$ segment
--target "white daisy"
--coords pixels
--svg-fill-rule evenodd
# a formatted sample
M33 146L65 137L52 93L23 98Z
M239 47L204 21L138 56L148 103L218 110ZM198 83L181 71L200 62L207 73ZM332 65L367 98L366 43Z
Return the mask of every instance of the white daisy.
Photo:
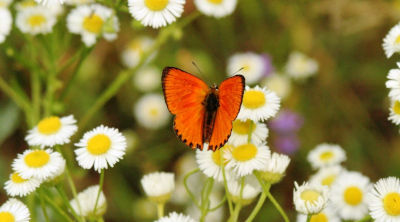
M100 188L99 185L94 185L87 188L83 191L79 193L78 192L77 199L72 199L70 202L71 206L74 210L76 212L80 215L85 217L94 218L101 216L105 213L107 208L107 204L105 196L102 190L100 193L100 195L97 202L97 206L96 207L96 202L98 194ZM78 200L81 211L79 211L77 200Z
M268 129L264 123L254 122L253 121L249 119L245 121L242 121L238 119L237 119L233 121L233 126L230 138L229 137L229 142L233 144L234 145L239 145L247 142L249 137L249 133L251 136L251 143L256 144L260 144L264 142L268 136L269 131L268 130Z
M400 62L397 63L398 68L392 69L389 72L387 76L388 80L386 82L386 88L390 89L389 96L394 99L400 98Z
M162 95L158 94L146 94L139 99L136 103L133 108L134 114L139 124L147 128L152 129L157 129L162 127L166 125L169 121L170 115L166 106L165 101Z
M81 5L74 9L70 13L67 17L67 26L70 32L75 34L79 34L82 36L82 40L87 47L94 45L97 37L103 36L106 40L111 41L115 39L119 30L119 23L118 19L113 10L109 8L99 4L93 4L89 5Z
M310 222L341 222L340 216L339 218L333 208L333 207L328 204L328 206L319 213L311 216ZM302 214L298 214L296 222L306 222L307 220L307 215Z
M287 97L290 93L292 88L290 79L285 75L278 73L273 73L267 77L262 80L261 85L266 87L277 94L277 96L283 99Z
M174 175L173 173L159 172L155 172L153 173L147 174L142 177L141 182L143 189L148 197L154 202L159 203L164 203L169 200L173 191L175 187Z
M30 220L30 213L28 208L25 204L18 200L13 198L11 198L1 206L0 207L0 221L11 222L13 221L18 222L29 222Z
M162 71L158 68L154 66L147 66L143 68L142 68L135 73L133 77L133 84L139 91L143 92L147 92L152 91L158 88L161 84L161 75Z
M5 182L5 186L4 188L9 196L18 196L22 197L27 195L33 192L34 191L40 186L41 182L39 179L33 177L28 179L25 179L20 176L17 172L15 172L10 175L10 179L9 180Z
M155 221L156 222L196 222L195 220L190 217L180 213L179 214L175 212L171 212L168 216L163 217Z
M219 149L214 152L210 150L199 150L199 148L196 152L196 160L198 165L200 169L206 176L211 177L218 181L223 181L223 175L221 165L221 151L223 157L224 165L225 167L228 161L225 157L225 153L227 149L228 150L232 149L232 146L230 144L226 144L226 145ZM231 174L229 170L225 168L225 175L227 180L231 179Z
M287 168L290 162L290 158L287 156L283 154L273 153L267 161L267 163L264 168L260 170L261 174L261 177L267 182L271 184L272 184L276 183L280 181L284 175Z
M61 165L65 164L64 160L60 153L54 152L50 149L27 149L23 154L18 154L17 158L13 160L12 166L13 170L19 174L21 178L28 179L32 177L37 178L41 180L45 180L51 178L59 172Z
M239 113L237 119L244 121L248 119L252 120L255 122L264 121L276 115L280 107L280 98L273 92L265 88L260 88L262 87L257 86L253 88L247 86L243 96L242 105Z
M16 25L21 31L21 32L30 34L34 35L41 34L46 34L52 32L52 28L57 23L56 18L54 13L50 10L44 7L40 6L32 7L23 10L18 12L16 18Z
M316 74L318 70L318 63L314 59L310 58L302 53L298 52L292 52L289 57L288 61L286 65L285 70L288 75L294 79L299 80L301 80L309 77Z
M237 4L237 0L195 0L194 2L198 10L204 14L209 16L213 16L217 18L223 17L232 14L235 9Z
M367 199L366 196L369 191L370 193L371 186L369 178L357 172L345 172L340 174L336 181L331 187L331 193L330 200L337 210L338 214L345 220L359 220L366 216L368 213Z
M136 67L139 63L142 56L154 46L154 39L145 36L141 36L130 41L129 43L124 49L121 56L122 63L129 68L131 68ZM146 62L144 63L148 63L156 56L157 52L152 53L154 54L149 55Z
M176 21L176 18L180 17L184 9L185 0L128 0L129 10L131 14L135 19L140 21L144 26L150 26L154 28L159 28Z
M296 210L300 213L308 215L309 214L317 214L321 212L326 206L328 201L328 187L315 184L304 183L300 187L295 181L295 188L293 194L293 201L295 205Z
M243 205L247 205L251 203L261 191L262 190L260 185L258 181L253 174L242 178L237 180L233 179L228 181L227 185L228 189L228 191L232 196L233 200L235 203L239 203L239 202ZM243 183L244 186L242 188L242 179L244 180Z
M53 5L50 7L45 7L41 5L40 5L34 0L24 0L16 2L15 7L15 8L18 12L23 11L27 9L31 9L33 8L40 7L45 9L50 13L51 13L57 17L57 16L61 15L64 11L64 9L62 5L61 4L57 4ZM55 0L50 0L53 1Z
M97 127L92 130L85 133L82 138L79 142L74 145L78 147L75 151L77 161L80 166L85 169L89 169L93 167L97 171L99 172L103 169L108 169L109 166L112 167L124 156L126 148L126 140L124 136L116 129L107 127L102 125Z
M12 16L10 12L7 8L1 8L0 6L0 43L4 42L6 38L6 36L8 36L11 30L12 26Z
M391 106L389 110L390 110L390 115L388 119L393 123L397 125L400 125L400 100L392 100L391 102Z
M335 166L330 166L321 168L317 173L310 178L310 182L313 183L330 187L334 183L337 178L345 169L339 165L333 165Z
M393 27L391 29L388 33L383 40L383 44L382 45L385 52L386 57L389 58L395 53L400 51L400 22Z
M73 114L65 117L61 117L53 116L42 119L34 128L28 131L28 135L24 138L30 146L40 146L41 148L48 147L52 147L56 145L62 145L66 144L70 142L70 138L77 130L76 120L74 119Z
M374 189L371 189L370 193L367 194L367 201L371 217L377 222L396 222L400 221L400 180L395 177L389 177L381 179L374 184Z
M257 82L261 79L265 72L265 64L262 56L252 52L245 53L238 53L233 55L228 59L227 72L228 76L232 76L238 74L242 74L246 80L246 84L253 84Z
M318 145L312 150L309 153L307 157L308 160L314 169L315 169L328 166L336 165L346 160L346 155L345 151L339 146L340 145L323 143Z
M240 177L252 174L254 170L261 170L265 168L267 164L267 162L270 157L270 152L269 147L263 144L259 145L255 145L250 143L247 143L234 147L231 152L225 152L224 157L229 161L225 168L231 169L234 174Z
M0 8L6 8L11 4L13 0L0 0Z

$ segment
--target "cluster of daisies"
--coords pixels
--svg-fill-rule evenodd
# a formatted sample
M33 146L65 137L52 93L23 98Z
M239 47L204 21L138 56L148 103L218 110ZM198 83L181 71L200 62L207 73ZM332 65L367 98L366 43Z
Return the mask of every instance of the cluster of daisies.
M9 179L5 184L4 188L10 197L23 197L33 193L37 189L41 188L49 190L62 181L66 167L66 161L61 152L61 147L70 142L70 138L78 129L75 118L72 115L63 117L52 116L42 119L35 127L29 130L25 139L30 148L20 154L13 160L12 167L13 172L10 175ZM79 165L85 169L93 169L99 172L115 165L124 156L126 147L126 139L117 129L111 128L102 125L85 133L78 143L75 143L76 149L75 148L76 159ZM105 213L106 207L105 197L98 184L86 189L80 193L73 199L70 202L71 209L67 209L74 215L79 215L85 217L101 216ZM0 208L0 221L29 221L29 212L25 205L15 199L11 199ZM5 218L13 218L16 220L8 220Z
M68 31L74 34L80 35L85 45L89 47L94 45L97 39L102 37L109 41L116 39L119 28L119 23L117 14L115 10L104 5L99 4L92 0L24 0L13 3L13 0L0 0L0 7L0 43L4 42L12 27L13 17L8 8L12 3L16 12L15 20L16 26L22 33L33 35L44 34L51 33L58 20L65 12L67 8L63 3L73 7L66 17ZM175 22L182 14L184 10L185 0L129 0L127 6L132 17L139 21L145 26L150 26L154 28L159 28ZM226 16L232 13L236 7L237 0L196 0L195 3L199 11L208 16L212 16L218 18Z
M252 87L246 86L243 98L242 106L237 118L233 123L232 133L227 143L220 149L214 152L209 150L196 150L196 160L199 170L212 181L225 186L226 193L235 205L246 206L253 202L261 192L268 192L269 186L279 182L282 178L290 161L289 157L285 155L271 152L266 141L268 134L268 130L265 121L275 116L280 107L280 98L273 92L264 87L262 88L258 86ZM166 204L175 188L173 173L159 172L144 175L141 181L144 191L151 201L159 205ZM188 216L178 214L174 212L168 216L160 218L158 221L173 221L177 222L186 221L196 221Z
M373 217L376 222L398 221L400 217L400 180L395 177L384 178L373 184L368 177L359 172L353 171L349 171L340 165L346 160L346 152L338 145L325 143L316 146L308 155L308 159L313 169L318 170L315 174L310 177L309 181L300 185L295 182L295 188L293 194L293 200L296 209L299 213L297 221L325 221L337 221L346 220L357 221Z
M400 125L400 63L397 63L398 68L391 69L387 76L388 80L386 82L386 87L390 90L389 94L390 104L390 108L389 120L396 125ZM389 58L396 53L400 52L400 23L392 28L385 37L383 41L383 48L388 59Z

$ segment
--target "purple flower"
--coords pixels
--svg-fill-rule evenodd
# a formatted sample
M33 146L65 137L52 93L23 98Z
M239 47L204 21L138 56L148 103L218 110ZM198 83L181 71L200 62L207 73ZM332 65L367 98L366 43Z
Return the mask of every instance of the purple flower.
M278 116L270 121L269 125L273 131L275 131L279 134L290 134L298 131L302 126L304 122L304 119L298 114L292 111L286 109L279 112Z
M264 75L265 77L271 75L274 70L274 66L273 68L271 57L267 54L265 53L260 55L261 57L264 62Z
M294 153L298 150L300 143L299 139L298 138L294 133L293 135L289 135L279 136L275 138L274 143L274 147L280 152L285 154L290 155Z

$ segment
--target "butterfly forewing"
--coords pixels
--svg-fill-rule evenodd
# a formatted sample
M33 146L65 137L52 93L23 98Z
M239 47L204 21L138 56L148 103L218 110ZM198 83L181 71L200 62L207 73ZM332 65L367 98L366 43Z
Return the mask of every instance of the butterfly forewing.
M215 150L223 146L227 141L231 133L232 127L232 121L235 120L240 110L241 105L244 91L245 83L245 78L241 75L236 75L225 80L221 83L218 89L218 93L219 107L216 114L214 126L213 131L209 145L209 149Z
M210 88L199 78L179 69L171 67L168 67L163 70L162 83L164 93L167 106L170 112L175 115L174 124L174 129L179 138L186 144L192 148L198 148L202 149L203 143L202 139L203 123L205 109L203 102Z

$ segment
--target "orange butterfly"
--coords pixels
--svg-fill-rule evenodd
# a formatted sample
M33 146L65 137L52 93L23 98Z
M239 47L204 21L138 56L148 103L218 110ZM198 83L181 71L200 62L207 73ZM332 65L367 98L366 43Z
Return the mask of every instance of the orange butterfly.
M226 79L221 83L219 87L208 87L206 83L197 77L177 68L171 67L167 67L163 70L162 79L162 85L166 103L169 110L175 116L174 121L174 129L178 137L187 145L193 149L198 148L201 150L206 149L214 151L224 145L230 136L232 128L232 121L236 119L240 109L245 85L245 78L241 75L236 75Z

